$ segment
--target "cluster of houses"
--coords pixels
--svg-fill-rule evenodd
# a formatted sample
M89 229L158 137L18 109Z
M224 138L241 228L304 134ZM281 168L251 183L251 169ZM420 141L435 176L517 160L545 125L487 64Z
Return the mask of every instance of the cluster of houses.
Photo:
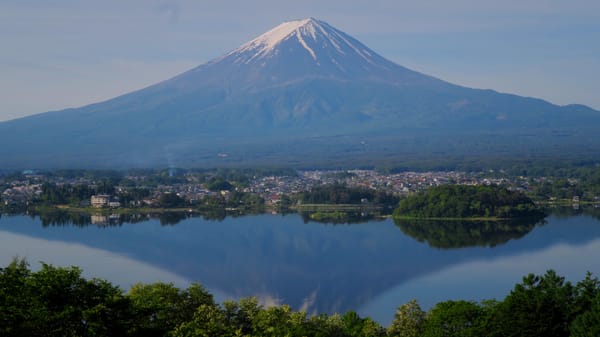
M8 188L1 193L1 198L4 205L23 204L27 204L31 200L33 200L38 197L41 193L41 184L15 184L9 188Z

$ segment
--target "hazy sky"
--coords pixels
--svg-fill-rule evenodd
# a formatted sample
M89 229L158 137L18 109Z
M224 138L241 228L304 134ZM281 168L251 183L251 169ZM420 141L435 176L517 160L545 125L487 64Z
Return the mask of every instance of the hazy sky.
M163 80L221 55L286 20L316 17L353 36L385 57L402 65L457 84L542 98L557 104L582 103L600 110L600 0L508 0L502 1L464 0L382 1L314 0L292 1L270 0L246 1L112 0L96 1L64 0L1 0L0 5L0 121L40 112L84 105L113 97Z

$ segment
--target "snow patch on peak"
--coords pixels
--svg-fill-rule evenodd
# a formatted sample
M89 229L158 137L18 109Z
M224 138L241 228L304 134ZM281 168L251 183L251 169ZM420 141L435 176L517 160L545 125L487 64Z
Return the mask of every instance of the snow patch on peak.
M344 59L352 58L356 56L372 66L386 68L385 64L380 65L376 55L363 45L346 34L324 22L313 18L284 22L227 54L217 61L226 58L231 57L236 64L249 64L255 62L264 63L267 59L275 56L282 51L278 48L283 42L290 41L296 42L314 61L317 65L334 64L338 69L346 70L341 65ZM332 47L331 51L326 49Z
M302 37L301 33L298 31L296 31L296 36L299 41L304 48L309 52L315 61L318 61L316 54L308 45L304 40Z
M240 53L248 51L254 51L255 55L249 60L247 62L255 58L269 54L279 43L293 36L294 31L295 32L299 33L299 28L304 26L311 22L315 21L313 18L285 22L279 25L256 38L246 43L239 48L230 53L231 54ZM298 33L296 36L300 36Z
M240 47L224 56L239 54L253 54L250 58L245 57L237 60L246 63L248 63L255 59L264 57L270 55L280 43L291 38L296 38L300 44L311 56L318 64L317 55L305 40L310 39L317 41L319 32L324 32L323 23L313 18L285 22L279 25L256 38L244 44Z

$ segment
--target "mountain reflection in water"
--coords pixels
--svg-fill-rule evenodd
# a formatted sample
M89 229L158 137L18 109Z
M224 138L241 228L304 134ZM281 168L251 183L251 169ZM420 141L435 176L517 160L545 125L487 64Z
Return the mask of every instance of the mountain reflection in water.
M413 298L419 299L424 307L446 299L478 300L504 296L520 280L524 272L543 272L551 267L569 279L580 280L587 270L598 273L600 262L589 250L595 242L600 242L600 221L590 216L550 216L543 225L534 222L521 224L514 228L507 225L471 224L468 230L440 222L430 229L412 224L395 224L392 219L349 225L322 225L297 214L230 217L211 220L206 216L191 213L152 215L80 215L74 216L61 213L53 216L3 215L0 219L0 262L7 264L13 256L27 257L34 267L38 261L63 265L78 264L91 275L107 278L127 289L135 275L124 275L128 268L121 266L118 273L103 274L109 269L105 257L122 258L121 265L130 264L132 273L138 270L155 270L157 274L177 277L173 281L187 280L200 282L221 299L257 296L269 303L285 303L312 313L354 310L373 316L384 323L391 319L395 307ZM468 271L469 276L450 284L444 280L452 270ZM139 281L152 282L151 272ZM503 273L491 273L495 267ZM170 281L161 276L155 280Z

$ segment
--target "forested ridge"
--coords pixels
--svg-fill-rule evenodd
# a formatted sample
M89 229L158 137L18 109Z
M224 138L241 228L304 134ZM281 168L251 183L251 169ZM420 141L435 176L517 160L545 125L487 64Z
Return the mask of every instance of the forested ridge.
M535 216L544 214L533 202L530 198L519 192L496 186L441 185L441 186L433 187L413 195L401 199L394 213L394 217L433 218L495 218L502 219Z
M579 282L572 284L551 270L542 275L526 275L501 302L494 300L479 302L458 300L440 302L425 312L414 300L399 306L390 326L384 327L368 317L364 318L352 311L341 314L311 316L304 312L292 310L288 305L263 307L255 297L217 304L210 293L198 284L192 284L186 289L179 289L168 283L136 284L127 292L105 280L84 278L78 267L57 267L43 263L39 271L32 271L24 260L16 260L0 270L0 336L45 336L49 337L88 336L168 336L172 337L191 336L408 336L416 337L451 336L498 336L561 337L600 336L600 281L589 273Z

